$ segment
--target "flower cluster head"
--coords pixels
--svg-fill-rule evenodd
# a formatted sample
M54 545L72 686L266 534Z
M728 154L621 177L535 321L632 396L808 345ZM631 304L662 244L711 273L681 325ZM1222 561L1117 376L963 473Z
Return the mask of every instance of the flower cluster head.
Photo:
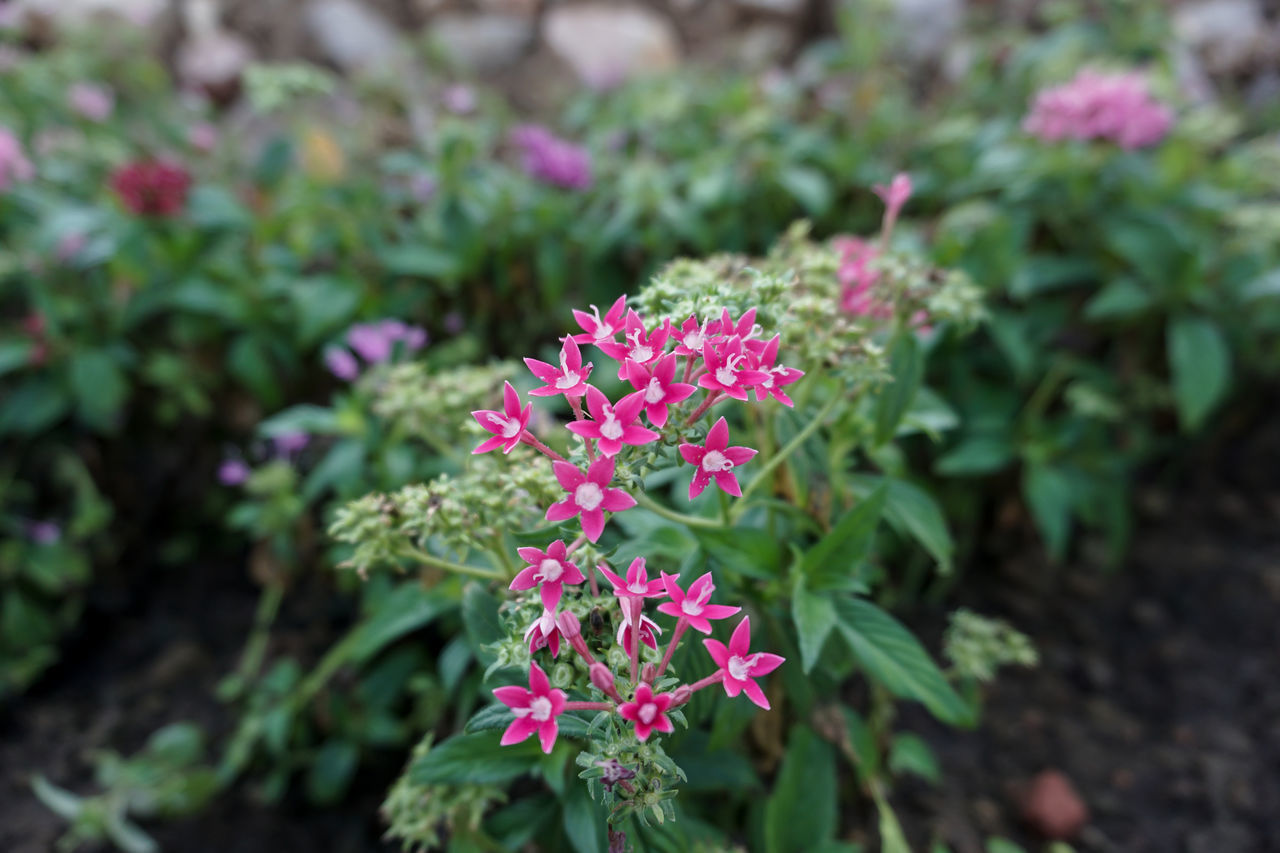
M1151 96L1146 78L1140 73L1104 73L1084 68L1071 82L1042 90L1036 95L1030 112L1023 122L1023 129L1047 143L1066 139L1110 141L1126 149L1148 147L1162 140L1173 124L1173 112L1168 106L1157 101Z
M346 381L353 381L360 375L361 366L357 356L369 365L386 363L392 359L397 344L401 344L406 351L413 352L421 349L426 345L428 338L426 331L420 327L408 325L401 321L392 319L385 319L380 321L354 325L347 331L346 342L350 349L336 345L325 350L324 357L327 366L335 376Z
M87 120L99 123L108 120L115 108L115 96L110 88L89 82L79 82L70 86L67 93L67 101L73 111Z
M0 192L7 191L11 186L32 180L35 176L35 167L27 157L20 141L14 134L4 128L0 128Z
M583 190L589 189L593 182L591 154L585 148L556 136L544 127L536 125L523 125L512 132L512 141L521 153L522 166L529 176L549 184L566 189Z
M133 162L118 169L112 176L110 182L112 188L126 209L135 215L162 218L170 218L179 214L184 208L191 183L191 176L181 165L163 160Z

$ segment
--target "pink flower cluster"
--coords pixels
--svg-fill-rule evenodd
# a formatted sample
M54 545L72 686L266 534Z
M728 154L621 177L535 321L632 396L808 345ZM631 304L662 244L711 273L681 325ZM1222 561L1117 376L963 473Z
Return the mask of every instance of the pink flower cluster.
M740 608L709 603L714 587L708 572L684 591L669 574L650 581L643 556L632 561L624 577L603 564L585 572L571 558L586 541L597 542L602 534L607 515L635 507L637 499L614 483L618 455L628 447L640 447L661 439L660 430L677 431L692 424L723 400L774 399L791 407L785 388L804 374L777 363L780 338L764 339L752 308L736 318L724 309L718 318L691 316L679 324L666 320L651 327L621 296L607 311L573 312L582 332L563 338L557 365L529 358L524 362L540 383L530 396L565 396L576 417L565 427L581 440L587 462L585 470L541 442L529 429L532 410L510 383L505 384L503 409L472 412L474 419L492 435L473 451L479 453L526 444L547 456L566 497L547 508L546 519L557 523L577 518L582 532L570 545L559 539L542 548L524 547L517 552L526 564L510 584L511 590L538 590L543 610L523 634L531 654L545 648L555 657L566 642L589 664L592 683L612 702L571 702L544 687L545 676L533 666L529 688L502 688L494 694L517 715L502 743L516 742L538 732L547 751L555 741L555 717L566 710L613 710L634 724L636 736L643 741L652 731L671 732L669 713L698 689L721 682L730 697L742 692L763 708L769 704L753 679L771 672L784 660L773 654L748 652L750 626L744 617L728 647L707 639L706 648L720 668L712 676L669 693L654 693L652 685L662 674L687 627L710 634L710 620L728 618ZM590 582L593 597L598 594L596 571L612 585L619 610L617 642L631 661L632 699L624 702L610 669L592 657L573 612L558 610L566 587ZM731 495L742 495L735 470L756 455L756 449L730 445L728 423L722 416L711 426L702 444L681 443L678 455L695 469L689 491L690 501L712 484ZM616 376L634 389L614 401L589 381L596 366L583 360L582 346L590 346L617 362ZM677 620L660 667L638 667L640 645L656 650L662 629L643 612L648 598L666 599L657 610ZM688 406L692 412L676 417L672 409Z
M1041 90L1036 96L1030 112L1023 124L1024 130L1046 142L1054 142L1066 139L1089 140L1109 140L1128 150L1155 145L1168 133L1173 121L1172 109L1151 97L1146 79L1139 73L1110 74L1084 69L1069 83Z
M353 325L347 332L346 341L350 349L336 346L328 348L324 354L326 365L335 376L346 381L353 381L360 375L361 367L356 355L370 365L384 363L392 358L397 343L401 343L407 351L418 351L426 345L428 338L426 331L420 327L408 325L398 320L386 319L377 322Z
M556 136L544 127L536 125L524 125L512 131L511 140L521 152L523 168L528 175L543 182L566 189L583 190L590 188L593 182L592 161L587 149Z

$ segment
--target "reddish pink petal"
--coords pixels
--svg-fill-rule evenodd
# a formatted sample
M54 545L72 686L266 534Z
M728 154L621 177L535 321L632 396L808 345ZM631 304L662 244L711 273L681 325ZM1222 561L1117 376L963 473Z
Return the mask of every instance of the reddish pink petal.
M751 636L749 615L738 624L732 635L728 647L733 656L746 657L749 653Z
M556 689L552 689L548 695L552 708L552 717L557 716L563 713L567 700L567 694L562 690Z
M572 421L566 424L567 429L580 437L587 438L597 439L601 438L600 430L600 426L596 421Z
M706 453L705 448L695 445L686 443L679 446L678 450L681 456L688 464L697 466L701 464L702 460Z
M615 461L610 458L596 459L589 467L587 472L586 479L601 486L605 486L612 480L615 470Z
M632 445L640 445L658 440L660 436L658 432L636 425L632 425L624 428L621 438L621 442Z
M497 435L485 441L473 450L471 454L478 454L488 452L503 446L507 440L500 435Z
M729 471L721 471L715 473L716 483L723 491L732 496L737 497L741 497L741 490L736 475Z
M603 407L609 403L608 399L599 389L592 385L588 385L586 389L586 396L587 406L592 418L597 421L605 420L604 415Z
M541 668L535 663L530 663L529 679L530 691L534 696L545 696L551 688L548 678Z
M560 581L554 582L543 582L540 588L540 597L545 609L554 612L559 603L562 596L562 585Z
M537 584L536 576L539 570L536 565L531 565L522 570L514 577L509 586L510 590L526 590L531 588Z
M748 679L742 686L742 690L754 704L765 710L769 710L770 706L769 701L757 683Z
M615 589L624 589L626 585L625 581L602 564L597 566L597 570L602 573Z
M580 470L571 463L555 461L553 465L553 472L561 487L571 492L586 479Z
M606 489L603 498L601 505L601 509L611 512L621 512L636 506L636 500L628 493L620 489Z
M539 724L530 717L527 716L513 720L505 731L500 741L501 746L511 745L525 740L537 730Z
M690 485L689 494L689 498L691 501L703 492L709 481L709 475L699 467Z
M683 383L673 383L666 387L664 401L667 403L675 404L683 401L693 394L697 389L694 385Z
M474 419L487 431L500 435L501 428L493 424L493 418L499 418L505 421L505 417L502 413L491 410L479 410L471 412Z
M741 608L737 606L732 606L709 604L703 607L702 616L708 619L722 619L727 618L739 612Z
M528 369L541 381L549 384L554 383L560 375L560 369L545 362L531 358L524 358L524 362Z
M506 415L517 418L520 414L521 406L518 393L509 382L504 382L504 407Z
M677 606L684 600L685 594L678 585L678 577L664 572L660 572L660 579L664 589L668 595Z
M565 500L551 505L548 509L545 515L546 520L555 522L564 521L574 517L578 515L580 510L572 500Z
M671 602L665 602L658 605L657 610L660 612L678 619L684 615L678 605Z
M561 582L566 584L575 585L583 582L586 578L579 567L575 564L570 562L565 562L562 560L563 573L561 577Z
M726 674L723 679L723 684L727 696L731 698L737 697L743 688L743 684L733 679Z
M758 454L757 450L750 448L738 446L726 448L723 452L726 458L736 466L744 464Z
M728 444L729 431L725 418L721 416L709 431L704 445L707 450L724 450Z
M581 352L577 342L571 337L563 338L562 353L566 367L571 371L577 372L581 370L582 365Z
M510 708L527 708L532 697L527 689L517 686L504 686L492 690L493 694L498 701Z
M558 734L558 725L555 719L551 718L540 724L538 731L540 741L543 752L549 754L552 750Z
M599 508L581 512L581 521L582 529L588 540L593 543L597 542L602 532L604 524L603 512Z
M753 677L757 677L765 675L773 671L785 661L785 658L775 654L769 653L757 653L755 663L749 668L749 674Z
M547 557L548 552L544 552L536 547L521 547L516 550L522 560L535 565Z
M627 702L618 706L618 713L625 719L633 722L638 720L638 713L639 703L635 702Z
M690 627L704 634L710 634L712 629L710 623L704 615L691 616L685 616Z
M637 391L622 397L614 407L616 417L622 424L629 424L637 419L644 404L644 391Z
M634 727L637 738L641 741L646 741L654 726L645 724L637 720Z
M650 379L648 371L641 365L628 357L622 366L626 373L626 379L636 389L641 390L645 389Z
M703 640L704 646L715 663L722 669L726 668L730 655L730 653L724 644L717 640L708 638Z
M652 728L663 733L671 733L674 729L672 722L665 714L661 714L654 722Z

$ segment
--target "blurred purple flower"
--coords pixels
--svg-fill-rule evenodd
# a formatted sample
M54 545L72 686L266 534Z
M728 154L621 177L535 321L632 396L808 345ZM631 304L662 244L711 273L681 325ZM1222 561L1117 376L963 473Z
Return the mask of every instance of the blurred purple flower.
M1024 130L1046 142L1054 142L1069 138L1080 140L1107 139L1129 150L1157 144L1170 130L1174 117L1171 108L1151 97L1146 79L1139 73L1108 74L1086 69L1068 83L1042 90L1035 97L1031 111L1023 123Z
M187 133L187 142L193 148L202 153L211 153L216 146L218 141L218 131L211 123L203 122L191 127Z
M411 326L397 320L389 319L374 323L358 324L349 329L347 335L347 343L365 361L372 364L382 363L390 360L395 342L403 342L408 350L415 351L424 347L428 339L425 330L419 327Z
M340 379L350 382L358 377L360 370L359 364L355 356L347 348L337 347L330 347L324 351L324 358L326 365L333 374Z
M6 191L14 184L29 181L35 176L35 167L27 157L18 138L5 128L0 127L0 192Z
M77 82L69 87L67 97L71 109L82 117L94 122L103 122L111 116L115 105L115 96L109 88L88 82Z
M38 522L29 522L27 526L27 535L33 543L41 545L50 545L55 544L61 539L61 528L57 523L50 521L42 521Z
M474 89L464 84L454 84L447 87L443 94L443 102L447 110L457 115L468 115L474 111L477 104Z
M288 457L303 450L309 444L310 438L308 434L299 432L285 433L273 437L273 443L276 455L280 457Z
M217 475L219 482L226 486L235 486L244 483L250 476L251 470L245 462L239 459L226 459L220 464Z
M521 151L523 168L527 174L536 179L565 189L586 190L592 185L593 180L591 156L586 148L557 137L544 127L535 125L523 125L512 131L512 141Z

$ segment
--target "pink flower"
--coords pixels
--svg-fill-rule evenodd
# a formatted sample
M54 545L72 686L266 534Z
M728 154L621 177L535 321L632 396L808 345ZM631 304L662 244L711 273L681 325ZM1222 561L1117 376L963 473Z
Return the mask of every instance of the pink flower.
M553 462L553 471L559 483L570 493L570 497L549 507L544 517L549 521L562 521L580 515L583 532L592 543L598 541L604 526L604 512L619 512L635 506L636 500L621 489L607 488L615 472L615 459L602 456L591 463L585 475L575 466L567 462Z
M892 316L892 309L877 299L875 295L875 287L881 275L871 264L879 255L878 250L871 244L855 237L840 237L833 240L833 246L842 254L837 275L842 286L841 309L854 315L886 319Z
M764 652L749 654L750 640L749 616L744 618L732 634L728 647L714 639L704 639L703 643L710 655L723 672L723 684L727 695L732 698L743 692L758 706L766 710L771 707L759 685L753 680L771 672L784 662L784 657Z
M741 367L749 358L743 351L742 338L735 336L719 344L711 344L704 348L704 358L708 371L699 377L699 386L705 389L721 391L738 400L746 401L748 388L762 381L765 377L765 373Z
M660 326L651 333L647 332L639 315L633 310L629 309L624 328L624 343L619 344L611 340L596 343L603 352L621 363L628 359L635 361L642 365L647 365L662 356L669 330L664 326ZM625 368L619 367L619 379L626 379Z
M135 161L116 170L111 177L110 184L126 209L135 215L168 218L177 216L185 206L192 179L188 171L180 165L163 161Z
M766 375L764 379L754 387L757 403L769 395L787 407L793 407L793 400L782 390L783 386L796 382L804 375L803 371L775 364L781 336L777 335L766 343L757 358L755 368L763 371Z
M423 348L427 339L425 330L419 327L410 326L398 320L385 319L374 323L358 324L351 327L347 334L347 342L365 361L374 364L387 362L391 358L396 342L403 342L407 350L414 351Z
M240 459L226 459L220 465L218 471L219 482L228 486L235 486L244 483L252 473L248 465Z
M548 545L546 552L533 547L518 548L517 552L529 565L518 573L509 586L513 590L526 590L538 585L542 602L546 611L554 611L561 600L563 584L580 584L586 579L578 566L567 559L567 547L563 541L557 540Z
M465 84L452 84L445 89L442 98L444 105L448 110L456 115L466 115L472 113L475 109L477 100L473 89Z
M532 404L527 404L522 410L518 393L509 382L504 382L504 412L485 410L471 412L473 416L479 424L494 435L475 448L471 453L476 454L488 452L502 446L505 454L509 454L522 440L532 413Z
M628 656L632 655L633 646L632 617L627 607L622 607L623 618L620 622L616 637L616 641ZM654 650L658 649L656 636L661 633L661 629L652 619L640 613L639 631L641 643Z
M584 333L573 336L575 342L599 345L605 342L612 342L618 332L624 328L624 316L626 309L624 294L617 299L601 319L598 307L593 304L589 306L593 312L589 314L575 308L572 313Z
M754 307L748 310L735 322L725 307L722 311L718 334L728 337L735 335L745 341L751 339L759 330L755 323L757 311Z
M673 726L666 713L672 705L673 697L670 693L654 694L649 684L642 683L636 688L634 701L621 704L618 708L619 714L625 719L634 722L637 739L645 741L653 730L665 733L673 732Z
M523 637L527 644L531 655L545 647L549 648L553 657L558 657L561 635L559 625L555 614L549 610L544 610L543 614L535 620L526 630Z
M218 132L214 125L207 123L198 123L190 128L187 133L187 142L193 148L202 153L211 153L218 144Z
M626 378L641 395L645 413L651 423L660 428L664 426L668 417L668 406L680 403L697 391L694 385L674 381L678 358L675 353L663 355L650 369L628 358L624 363Z
M888 186L878 184L873 186L873 192L886 204L885 223L896 221L900 211L912 194L913 186L910 177L907 173L897 173Z
M329 370L338 378L347 381L353 381L358 377L360 370L359 363L354 355L348 350L342 347L330 347L324 351L324 361Z
M673 352L677 355L691 357L701 357L705 345L719 333L720 326L719 321L714 321L699 323L696 315L691 315L681 324L678 329L673 326L669 328L670 336L679 342Z
M712 629L709 620L727 618L740 611L741 607L709 604L710 598L715 588L712 582L712 575L708 572L693 582L690 586L687 594L677 585L677 576L661 573L661 581L671 601L661 603L658 607L658 611L677 618L684 618L692 628L709 635Z
M615 594L619 599L626 598L642 599L649 597L660 597L664 594L663 581L659 579L648 581L645 557L637 557L630 563L625 580L610 570L603 563L596 567L613 585Z
M1128 149L1155 145L1169 132L1174 115L1168 107L1152 98L1145 78L1138 73L1106 74L1084 69L1071 82L1042 90L1036 95L1030 112L1023 123L1024 130L1046 142L1053 142L1068 138L1081 140L1106 139Z
M81 116L93 122L101 122L109 118L113 111L115 103L114 95L109 88L86 82L78 82L69 87L67 95L68 102L72 110Z
M552 396L563 393L566 397L580 397L586 392L588 379L593 367L591 363L583 364L580 349L573 337L565 337L562 345L559 368L536 359L525 358L524 362L529 369L538 379L547 384L529 392L533 396Z
M18 138L6 129L0 127L0 192L6 191L15 184L30 181L35 175L35 168L26 155Z
M533 125L526 125L515 129L511 136L513 142L521 150L523 168L529 176L546 183L566 189L583 190L589 189L593 181L591 155L586 148L557 137L544 127Z
M556 719L565 709L567 697L564 691L551 688L548 677L534 662L530 664L529 689L516 686L504 686L493 690L494 697L513 711L515 718L505 731L500 742L502 746L522 742L537 731L543 752L550 754L558 734L558 724Z
M574 421L567 424L567 428L578 436L597 440L600 452L609 457L616 456L624 444L641 445L657 440L660 434L635 424L644 405L644 394L637 392L623 397L616 405L610 404L606 396L594 386L588 385L586 391L587 406L593 420Z
M722 416L708 432L705 445L681 444L678 450L685 461L697 468L689 489L689 499L692 500L699 495L713 478L720 489L733 496L741 496L741 491L733 468L751 459L758 451L745 447L728 447L728 428L725 420Z

